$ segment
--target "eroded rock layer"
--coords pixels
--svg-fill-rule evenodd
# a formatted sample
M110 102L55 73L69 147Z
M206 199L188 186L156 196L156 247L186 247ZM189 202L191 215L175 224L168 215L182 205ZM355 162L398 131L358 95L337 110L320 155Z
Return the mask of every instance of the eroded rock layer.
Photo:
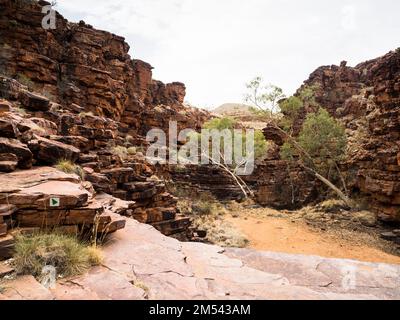
M85 180L85 184L93 197L108 195L115 201L125 201L119 213L152 225L165 234L186 239L190 222L188 218L180 216L176 207L177 199L167 192L164 182L154 176L156 171L146 160L142 152L146 146L145 136L152 128L161 128L167 133L170 121L176 121L179 130L189 128L198 129L209 116L207 112L184 105L185 85L178 82L165 84L152 78L151 64L129 57L129 46L122 37L103 31L97 30L83 22L70 23L57 12L56 19L56 29L43 29L42 24L42 6L50 4L45 1L22 1L0 0L0 172L25 176L43 166L53 166L63 160L80 165L72 169ZM43 198L41 206L31 205L31 196L14 194L8 191L3 193L3 200L12 197L14 207L1 207L0 224L1 247L8 253L10 245L7 232L16 226L10 222L15 221L19 227L42 227L46 225L92 225L108 204L92 205L85 201L46 211L44 206L50 203L51 194ZM48 192L59 187L66 192L73 186L65 186L65 182L53 181L45 188ZM8 179L6 174L0 174L0 180ZM122 226L117 224L113 231Z
M316 101L326 109L345 126L349 142L346 160L340 165L353 196L362 197L366 203L379 214L381 218L391 220L400 220L400 51L396 50L376 59L362 63L353 68L347 66L346 62L342 62L340 66L325 66L317 69L303 85L315 87ZM301 205L312 199L312 189L317 187L312 180L295 168L289 168L290 175L285 173L286 167L285 163L279 162L279 152L276 153L264 163L265 169L259 166L257 175L261 177L259 193L265 204L276 205L274 199L279 199L278 204L289 207L292 200L290 188L293 181L298 190L295 195L294 203ZM276 143L276 152L282 143L282 137L272 128L267 127L264 131L266 137ZM299 132L302 124L308 113L315 111L306 106L295 123L295 132Z
M183 104L185 93L185 85L178 82L167 84L152 79L152 67L148 63L131 58L128 53L129 47L124 38L105 31L97 30L81 21L79 24L69 22L57 13L56 22L56 29L45 30L42 26L42 7L46 2L0 0L0 73L21 81L33 90L63 105L70 110L75 110L78 105L82 111L89 112L115 120L121 120L121 130L132 135L139 133L146 134L149 128L160 127L165 130L170 120L179 120L182 127L198 128L201 124L200 120L206 118L206 113L194 108L185 108Z

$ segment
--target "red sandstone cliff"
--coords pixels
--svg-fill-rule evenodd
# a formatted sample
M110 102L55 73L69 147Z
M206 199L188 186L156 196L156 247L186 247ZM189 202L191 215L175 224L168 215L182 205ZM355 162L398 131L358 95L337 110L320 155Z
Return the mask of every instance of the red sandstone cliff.
M316 99L318 103L328 110L330 114L341 121L345 127L349 142L347 153L347 160L341 164L353 196L359 196L384 219L400 219L400 51L396 50L376 59L362 63L353 68L347 66L345 61L339 66L322 66L312 73L303 85L316 86ZM311 180L307 179L297 170L291 170L291 175L287 174L286 164L278 159L280 155L276 154L259 168L259 176L261 176L260 197L266 203L277 202L284 206L291 205L290 179L295 182L295 204L301 205L315 198L315 183ZM266 137L281 143L279 134L270 128L265 128ZM305 107L295 126L299 130L308 112L314 111Z
M0 0L0 73L22 80L33 87L35 91L47 96L68 108L73 104L79 105L87 112L91 111L96 115L105 116L117 121L122 120L123 124L121 130L132 135L139 133L143 134L154 125L166 125L165 120L180 120L182 127L198 128L201 121L208 117L206 113L196 109L184 107L185 85L177 82L166 84L152 79L152 68L150 64L139 60L132 60L128 53L129 47L124 38L105 31L97 30L83 22L77 23L69 22L57 13L57 27L53 30L44 30L41 25L42 17L41 8L46 2L22 2L7 0ZM155 106L161 107L154 111Z

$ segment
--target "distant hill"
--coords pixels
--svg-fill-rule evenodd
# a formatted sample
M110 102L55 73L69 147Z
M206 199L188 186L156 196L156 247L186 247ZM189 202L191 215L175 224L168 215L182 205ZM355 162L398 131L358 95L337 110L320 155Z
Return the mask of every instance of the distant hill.
M252 128L261 130L266 127L266 123L259 120L258 118L251 110L252 107L248 105L237 103L226 103L213 110L212 113L216 114L220 116L226 116L231 117L240 122L244 127L248 128Z
M212 111L212 112L220 115L231 116L251 116L253 115L251 111L251 106L243 104L237 103L225 103Z

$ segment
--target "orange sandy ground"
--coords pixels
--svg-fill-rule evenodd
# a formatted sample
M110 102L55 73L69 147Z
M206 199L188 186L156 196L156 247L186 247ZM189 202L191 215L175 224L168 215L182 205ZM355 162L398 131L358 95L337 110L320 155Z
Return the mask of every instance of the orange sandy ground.
M395 264L400 264L400 257L389 254L375 247L370 245L361 239L357 239L356 235L347 240L346 235L329 233L318 231L309 227L303 222L292 222L286 219L270 217L249 217L246 219L240 217L238 218L227 218L231 224L245 235L250 242L248 247L258 250L297 254L314 255L331 258L337 258L352 259L362 261Z

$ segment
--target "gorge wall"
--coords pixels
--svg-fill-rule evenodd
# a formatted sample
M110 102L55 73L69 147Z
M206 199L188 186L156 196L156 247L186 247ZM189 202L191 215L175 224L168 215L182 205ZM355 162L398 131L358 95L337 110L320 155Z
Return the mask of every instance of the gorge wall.
M145 134L152 128L159 128L168 131L169 121L178 121L178 129L191 128L199 129L204 121L210 117L208 112L184 105L185 85L178 82L167 84L152 79L152 68L150 64L130 57L128 45L123 38L108 32L97 30L83 22L71 24L57 12L55 30L42 29L42 6L50 4L45 1L0 0L0 173L0 226L0 259L9 256L13 246L13 232L18 228L35 228L62 227L75 232L94 229L99 234L113 232L124 227L122 215L150 224L166 235L186 240L191 237L190 218L180 215L177 205L177 199L167 191L164 181L156 177L160 170L147 162L141 148L146 148ZM70 171L68 176L62 175L56 168L46 167L56 165L61 159L80 165L74 169L82 178ZM47 210L54 200L60 205Z
M147 196L142 207L149 210L154 197L162 200L158 219L170 215L170 207L174 205L174 199L168 199L162 186L157 192L157 183L151 182L145 187L143 183L157 170L136 159L124 164L103 149L126 144L129 137L129 146L144 145L144 135L152 128L168 129L169 120L178 121L178 129L190 128L198 130L211 115L203 110L184 106L185 86L178 82L165 84L152 78L152 66L144 61L130 58L128 45L123 38L108 32L97 30L83 22L70 23L57 12L57 29L45 30L41 25L43 15L40 8L48 3L44 1L22 1L0 0L0 72L3 76L0 83L0 95L16 106L22 105L28 109L28 118L32 118L33 124L14 116L0 123L0 137L18 139L23 145L23 156L16 159L20 168L44 163L53 140L68 146L61 149L84 166L92 169L91 178L96 187L128 200L142 196L134 192L145 192ZM353 68L346 65L321 67L314 71L304 85L317 85L316 100L346 126L349 139L348 158L341 166L352 194L361 197L386 220L399 219L400 195L400 152L399 131L400 54L398 50L379 58L361 64ZM290 166L278 156L282 138L268 126L264 131L267 138L277 142L269 151L265 161L259 163L254 174L246 179L256 190L260 204L281 208L301 207L315 200L320 192L318 184L298 167ZM234 184L222 173L210 168L188 169L184 172L171 172L177 180L201 185L199 190L212 190L219 197L238 198L240 194ZM39 125L45 133L39 131L41 138L29 139L33 125ZM299 129L307 114L311 111L306 106L295 125ZM128 180L124 180L126 166L135 171ZM28 95L26 91L40 93L44 99ZM104 187L111 178L113 187L108 190ZM15 158L7 155L5 162Z
M362 197L367 206L377 212L383 220L400 220L400 50L398 49L381 57L360 64L355 67L349 67L346 62L342 62L340 66L323 66L314 71L302 86L315 86L315 93L317 102L326 109L345 126L348 139L348 147L345 161L340 164L353 197ZM260 201L266 204L277 204L284 207L298 206L315 199L318 186L310 177L295 168L287 169L287 164L279 158L279 147L282 143L282 137L272 128L267 127L264 131L267 138L276 142L275 149L267 160L259 166L256 176L260 177L258 184ZM295 123L295 131L299 132L300 128L308 113L316 111L306 105ZM294 200L291 196L292 181L296 187Z
M107 117L113 120L121 121L120 131L133 136L147 133L148 129L156 126L163 128L168 124L168 120L178 120L182 127L198 128L201 124L201 120L208 116L198 109L184 107L185 85L178 82L167 84L152 79L152 66L140 60L132 59L128 53L130 48L124 38L108 32L97 30L83 22L75 23L68 22L58 12L56 18L56 29L44 30L41 24L44 15L41 11L43 5L49 4L45 1L22 1L0 0L0 72L10 77L24 82L34 90L61 104L65 107L76 110L76 104L84 111Z

